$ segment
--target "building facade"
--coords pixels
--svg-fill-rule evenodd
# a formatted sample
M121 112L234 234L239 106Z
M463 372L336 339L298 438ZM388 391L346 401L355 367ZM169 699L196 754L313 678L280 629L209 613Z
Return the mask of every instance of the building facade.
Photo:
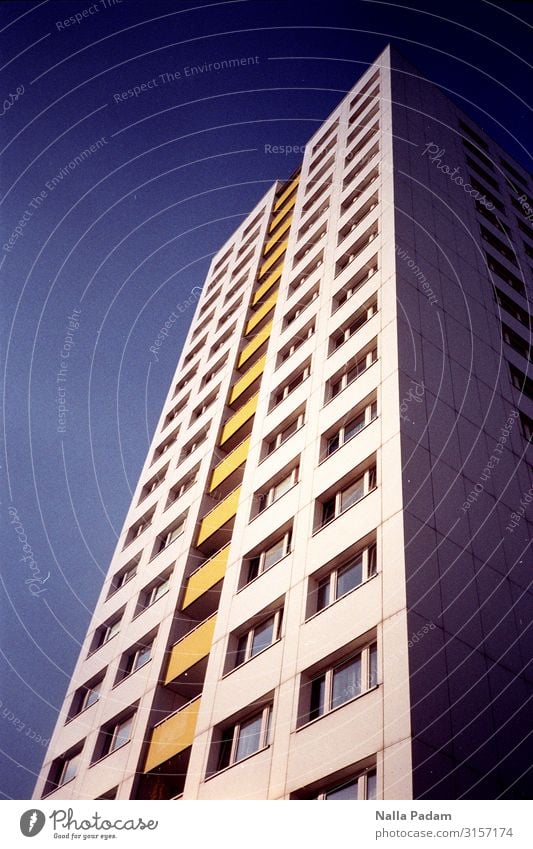
M285 182L274 185L213 259L176 372L42 769L34 798L73 799L338 799L527 798L531 642L526 637L531 614L530 522L533 416L530 307L533 230L527 212L533 191L530 176L404 59L388 47L308 142L300 170Z

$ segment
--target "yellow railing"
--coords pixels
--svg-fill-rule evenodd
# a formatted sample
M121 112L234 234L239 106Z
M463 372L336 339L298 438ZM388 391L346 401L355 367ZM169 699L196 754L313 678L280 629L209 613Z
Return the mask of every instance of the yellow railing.
M225 480L245 462L248 454L250 443L250 436L248 436L229 454L213 469L209 488L210 493Z
M249 320L245 330L245 335L248 335L274 307L277 301L278 294L278 290L275 290L269 297L252 315Z
M161 722L154 726L146 760L144 771L148 772L175 755L192 745L194 738L200 704L200 697L197 697Z
M281 276L283 268L283 262L281 262L258 288L255 292L252 301L252 305L254 305L271 289L274 284L278 282Z
M288 239L284 239L279 245L277 249L271 253L271 255L265 261L262 265L259 271L259 278L261 278L277 261L284 253L286 250L288 242Z
M269 338L272 327L272 322L269 322L260 330L242 351L239 358L238 363L239 368L246 363L246 362L264 343Z
M258 394L255 394L225 423L220 440L220 445L223 446L225 442L243 426L255 413L258 401Z
M209 654L211 648L216 620L216 615L214 614L173 645L170 656L165 681L165 685L174 680Z
M262 357L257 360L233 386L231 390L228 402L230 404L234 403L246 389L250 387L263 373L266 360L266 353Z
M222 548L214 555L189 576L182 605L182 610L184 610L191 604L211 589L224 577L227 566L229 551L229 544Z
M240 492L240 485L211 510L202 518L197 538L196 545L200 545L221 528L235 516L238 504Z
M282 205L284 201L298 185L300 178L300 174L298 174L290 183L276 201L273 208L275 212Z
M286 232L290 228L292 221L292 216L289 216L272 234L270 239L265 245L263 253L266 256L276 243Z

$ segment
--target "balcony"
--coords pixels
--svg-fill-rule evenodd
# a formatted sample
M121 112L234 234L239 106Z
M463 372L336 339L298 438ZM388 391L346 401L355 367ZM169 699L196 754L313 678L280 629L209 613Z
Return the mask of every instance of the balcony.
M173 681L200 661L208 656L211 648L216 620L216 614L213 615L200 624L196 628L173 645L171 652L165 680L166 685Z
M199 598L213 588L217 583L223 579L225 574L228 560L229 550L229 544L213 555L210 559L206 561L194 572L189 577L182 605L183 611Z
M252 305L255 305L272 287L277 282L278 282L281 276L283 268L283 263L280 263L278 267L275 268L263 283L259 286L254 295L252 301Z
M288 239L284 239L278 246L278 248L274 251L271 254L265 261L261 267L259 271L259 277L262 277L277 261L285 252L288 244Z
M291 193L295 191L300 179L300 174L298 174L291 182L286 188L276 201L274 205L274 211L277 211L283 204L286 199Z
M197 697L174 713L154 726L143 772L148 772L177 754L183 751L192 745L194 737L200 704L200 697Z
M292 216L290 216L282 222L281 226L277 227L266 244L263 252L266 257L269 252L290 227L292 222Z
M258 394L255 394L232 416L226 421L222 432L219 445L222 446L248 422L254 415L257 407L258 399Z
M216 488L231 477L234 472L241 468L247 459L250 443L250 436L248 436L229 454L213 469L209 488L209 492L213 492Z
M272 328L272 321L271 321L263 327L259 332L247 345L241 352L237 365L238 368L242 367L253 355L269 338Z
M239 500L240 492L240 485L202 518L195 546L199 546L223 528L235 517Z
M260 358L258 359L232 387L228 402L231 406L237 399L241 397L246 390L250 388L263 373L266 360L266 353Z
M246 337L276 305L278 294L278 290L275 290L270 296L253 314L246 325L245 333Z
M296 201L296 192L288 201L279 211L272 220L269 227L269 234L274 232L274 231L279 224L287 214L294 206Z

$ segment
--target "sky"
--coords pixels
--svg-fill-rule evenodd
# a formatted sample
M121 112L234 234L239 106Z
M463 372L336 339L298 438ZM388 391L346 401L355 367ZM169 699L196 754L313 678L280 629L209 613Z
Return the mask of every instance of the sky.
M0 631L0 798L29 799L60 708L193 315L193 307L184 305L195 286L202 286L211 258L276 180L288 178L300 162L301 153L279 153L279 148L302 146L390 41L530 171L527 137L531 124L527 95L532 88L527 60L533 20L533 3L406 0L405 4L366 0L232 0L228 2L157 0L49 0L0 4L0 45L3 103L0 107L0 267L2 395L2 451ZM151 350L170 313L181 305L179 317L155 355Z

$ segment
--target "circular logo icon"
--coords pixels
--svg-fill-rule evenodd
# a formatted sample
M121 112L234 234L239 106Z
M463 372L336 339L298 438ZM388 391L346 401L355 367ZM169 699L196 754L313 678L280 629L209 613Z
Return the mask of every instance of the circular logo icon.
M46 821L45 815L42 811L35 809L30 809L22 814L20 821L20 829L23 835L27 837L33 837L40 833L44 826Z

